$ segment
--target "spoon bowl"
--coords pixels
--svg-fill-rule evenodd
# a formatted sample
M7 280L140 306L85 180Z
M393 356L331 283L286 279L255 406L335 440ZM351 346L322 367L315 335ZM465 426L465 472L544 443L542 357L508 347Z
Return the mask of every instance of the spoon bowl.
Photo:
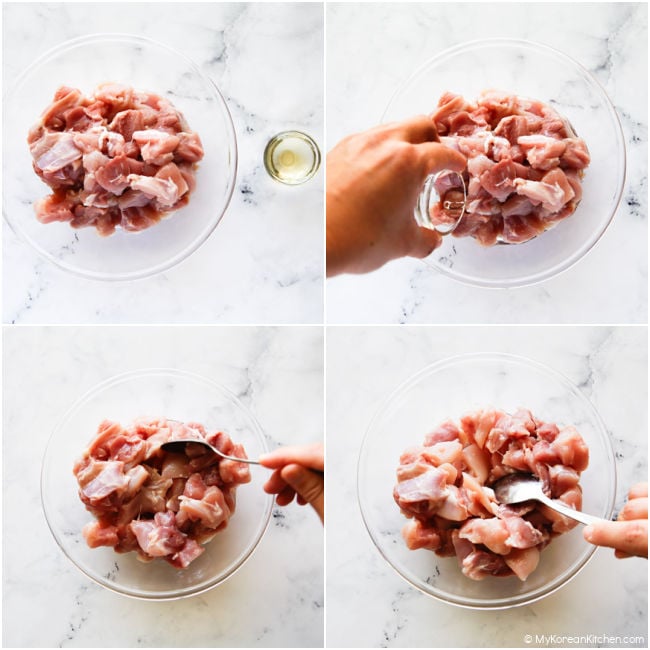
M190 444L203 446L224 459L239 462L251 464L260 465L259 461L249 459L230 456L225 454L215 447L211 445L204 440L191 438L187 439L177 439L163 443L160 448L165 451L175 453L185 453L186 449L186 445Z
M532 500L538 501L567 517L586 525L596 523L604 520L594 516L572 509L558 500L551 499L544 494L541 482L533 474L514 473L506 476L496 482L492 487L498 502L505 505L516 504Z

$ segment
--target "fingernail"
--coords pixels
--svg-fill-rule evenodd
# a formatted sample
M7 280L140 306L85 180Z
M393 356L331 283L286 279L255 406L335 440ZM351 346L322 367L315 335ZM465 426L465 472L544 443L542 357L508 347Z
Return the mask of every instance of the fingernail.
M593 542L593 535L594 531L592 526L590 525L589 525L584 529L583 534L584 538L589 542Z

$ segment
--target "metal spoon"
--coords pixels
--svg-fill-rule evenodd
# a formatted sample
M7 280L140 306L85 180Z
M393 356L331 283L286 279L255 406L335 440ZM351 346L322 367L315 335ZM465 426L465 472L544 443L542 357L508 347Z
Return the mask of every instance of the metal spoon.
M557 500L550 499L543 492L541 483L533 474L515 473L498 480L492 487L498 502L505 505L514 504L530 500L536 500L565 516L587 525L599 522L604 520L571 508Z
M259 465L259 461L248 459L235 457L227 455L205 441L191 438L192 439L178 439L166 442L161 445L160 448L168 452L181 453L185 453L185 445L190 443L204 446L222 458L233 461Z

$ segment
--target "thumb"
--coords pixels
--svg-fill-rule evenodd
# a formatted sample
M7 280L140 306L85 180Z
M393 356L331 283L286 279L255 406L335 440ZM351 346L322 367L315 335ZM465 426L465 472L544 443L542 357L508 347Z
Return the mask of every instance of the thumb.
M442 242L442 235L436 231L426 227L416 226L414 230L414 235L412 244L407 254L412 257L420 258L424 258L431 254L434 250L440 246Z
M296 464L291 464L284 467L281 472L282 479L299 495L314 508L322 521L324 520L324 480L322 475Z
M467 163L466 157L458 151L437 142L427 142L416 145L420 153L421 161L426 175L446 170L454 171L459 173L465 170Z
M585 540L595 545L610 547L631 555L647 557L647 520L634 520L632 521L605 521L589 525L584 529L583 533Z

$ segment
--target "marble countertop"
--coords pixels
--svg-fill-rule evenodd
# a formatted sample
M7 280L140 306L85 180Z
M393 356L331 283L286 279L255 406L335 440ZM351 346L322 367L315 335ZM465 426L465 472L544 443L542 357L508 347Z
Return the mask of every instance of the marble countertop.
M533 604L509 610L484 612L462 609L436 600L413 588L392 569L376 549L361 520L356 490L357 463L362 438L373 416L395 388L425 366L446 357L469 352L509 352L544 363L569 378L595 406L610 433L616 456L618 483L615 508L618 512L631 485L647 478L647 332L645 328L615 327L494 328L486 327L386 328L335 327L327 331L327 428L337 434L328 436L327 545L327 645L333 647L466 647L587 646L647 647L647 560L637 558L618 561L609 549L598 549L591 560L573 580L553 594ZM642 643L588 642L535 642L535 635L559 635L644 636ZM533 635L530 644L524 636Z
M82 279L61 270L42 258L4 223L3 261L4 277L3 322L8 323L310 323L323 322L323 170L302 186L289 187L273 181L264 170L262 158L266 142L279 131L298 129L311 134L323 150L323 5L319 3L163 3L153 6L148 3L124 3L117 10L112 3L5 3L3 41L5 54L3 67L5 90L36 57L67 39L99 32L125 32L145 36L177 49L195 62L221 89L234 121L239 151L238 175L231 203L222 222L203 245L185 261L167 272L140 281L111 283ZM31 107L36 117L43 107ZM5 165L5 180L12 171Z
M333 3L326 6L327 36L327 146L329 151L342 137L378 124L395 90L423 63L445 49L467 41L493 37L508 37L541 42L564 52L587 68L606 90L620 117L627 149L627 178L621 203L611 225L593 249L573 267L562 274L537 285L518 289L490 290L464 285L432 271L419 260L407 258L390 263L381 269L365 276L342 276L326 281L327 323L482 323L489 322L536 323L645 323L647 317L647 91L647 5L643 3L555 3L551 12L546 4L515 3L501 4L407 3Z
M90 328L4 327L3 529L3 647L323 647L323 528L311 507L274 507L271 522L257 549L240 570L221 585L201 595L177 601L157 602L138 601L115 594L88 580L61 552L47 527L40 504L39 477L44 448L55 424L80 395L109 376L140 368L169 366L194 372L229 387L254 414L273 445L309 443L323 439L323 337L322 328L176 327L96 327Z

